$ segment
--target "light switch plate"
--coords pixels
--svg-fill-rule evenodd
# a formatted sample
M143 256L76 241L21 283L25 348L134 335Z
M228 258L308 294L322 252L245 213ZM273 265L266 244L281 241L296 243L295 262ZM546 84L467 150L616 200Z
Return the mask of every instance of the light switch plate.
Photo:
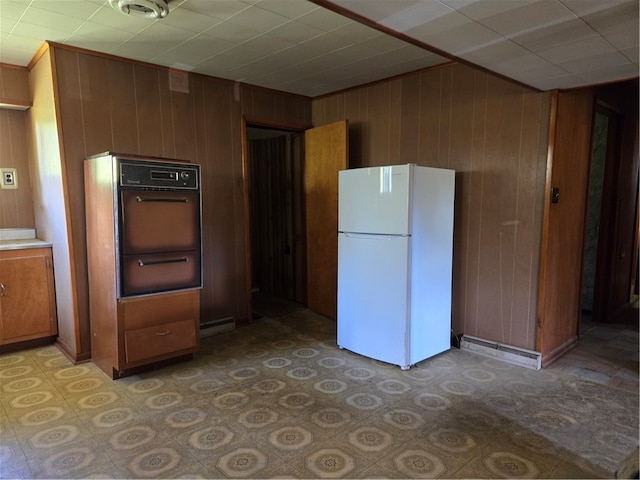
M0 167L0 188L5 189L18 189L17 171L15 168Z

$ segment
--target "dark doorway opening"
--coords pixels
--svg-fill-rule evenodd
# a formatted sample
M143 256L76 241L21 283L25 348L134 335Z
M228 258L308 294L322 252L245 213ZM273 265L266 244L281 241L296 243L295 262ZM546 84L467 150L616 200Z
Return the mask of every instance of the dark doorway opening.
M638 233L638 113L637 109L638 89L637 81L632 81L597 89L592 128L592 145L586 223L585 227L581 307L582 311L581 334L600 323L638 325L637 291Z
M252 320L257 320L264 317L276 317L292 312L306 301L303 184L303 138L302 133L259 126L248 125L246 130L249 207L251 274Z

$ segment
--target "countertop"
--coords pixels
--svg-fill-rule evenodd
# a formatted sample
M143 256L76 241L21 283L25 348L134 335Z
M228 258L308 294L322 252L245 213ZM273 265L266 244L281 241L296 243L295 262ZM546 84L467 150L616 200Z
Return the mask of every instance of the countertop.
M0 229L0 250L13 250L35 248L50 247L51 243L36 238L35 229Z

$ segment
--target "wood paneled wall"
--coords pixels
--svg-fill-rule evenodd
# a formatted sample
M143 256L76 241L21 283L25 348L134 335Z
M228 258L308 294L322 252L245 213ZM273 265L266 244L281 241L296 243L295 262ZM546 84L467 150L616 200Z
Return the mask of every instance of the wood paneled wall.
M26 67L4 64L0 64L0 103L3 103L20 107L27 107L31 105L31 99L29 87L29 71Z
M0 228L34 228L35 224L32 197L29 165L28 146L26 131L27 113L23 111L4 109L0 109L0 167L16 168L18 183L18 189L0 189Z
M453 326L455 334L467 334L526 348L535 349L536 311L545 171L551 94L535 92L463 65L451 65L406 76L316 99L312 102L314 126L342 119L350 120L350 167L411 163L456 169L456 191L454 249Z
M300 125L310 125L311 105L308 98L252 87L217 79L124 60L52 44L55 94L61 142L61 160L66 196L67 221L73 269L79 324L75 332L80 342L76 357L90 350L83 177L83 161L88 155L108 151L180 159L199 163L202 167L203 223L203 287L201 299L201 317L203 321L228 317L246 318L249 306L247 280L244 189L241 152L243 116Z
M33 181L34 208L38 237L52 243L58 323L58 343L69 356L75 359L81 359L80 332L88 338L88 325L81 330L79 322L78 302L75 287L75 258L73 254L73 240L68 229L68 197L65 190L65 166L61 161L61 150L55 104L51 53L46 50L31 70L31 96L34 105L28 112L30 156L30 165Z
M27 113L22 110L4 109L3 107L0 111L0 167L16 168L18 180L18 189L0 189L0 229L7 228L35 228L29 166L28 147L26 132ZM17 67L0 64L0 103L23 106L31 104L29 89L28 69L21 67Z

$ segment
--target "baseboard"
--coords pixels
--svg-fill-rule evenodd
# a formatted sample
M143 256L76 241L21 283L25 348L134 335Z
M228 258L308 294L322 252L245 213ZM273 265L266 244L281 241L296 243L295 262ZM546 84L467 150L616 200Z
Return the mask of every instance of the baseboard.
M460 342L460 348L466 350L483 355L528 368L538 370L541 368L541 353L517 347L506 345L491 341L478 338L473 336L463 335Z
M235 329L235 322L233 317L228 317L220 319L204 322L200 324L200 338L206 337L233 330Z

